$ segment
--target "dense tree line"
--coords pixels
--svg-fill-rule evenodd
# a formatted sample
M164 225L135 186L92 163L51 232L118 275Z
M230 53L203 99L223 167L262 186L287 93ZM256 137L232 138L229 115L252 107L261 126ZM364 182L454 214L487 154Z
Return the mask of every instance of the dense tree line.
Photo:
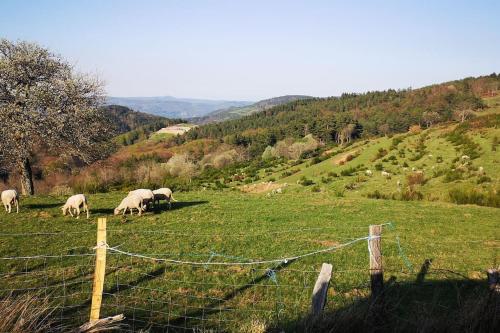
M204 138L217 139L226 143L247 147L252 156L260 155L266 148L287 137L298 138L310 134L324 143L344 143L358 137L370 137L404 132L414 125L419 125L424 128L443 122L457 120L469 111L477 110L484 107L481 97L497 92L500 88L500 75L493 74L477 78L471 78L415 89L377 91L360 94L347 93L337 97L309 99L296 101L238 119L201 126L180 137L175 138L177 144L187 141Z

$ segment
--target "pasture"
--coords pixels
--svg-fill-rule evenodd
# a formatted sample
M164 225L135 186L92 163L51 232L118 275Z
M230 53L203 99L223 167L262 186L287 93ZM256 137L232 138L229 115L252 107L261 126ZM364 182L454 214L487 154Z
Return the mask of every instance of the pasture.
M304 331L303 320L308 314L312 289L323 261L333 264L333 274L326 306L326 313L340 313L361 302L369 295L368 253L366 239L344 247L295 260L252 265L248 262L292 257L345 244L368 235L368 225L392 223L383 227L382 248L387 286L399 306L391 320L393 327L416 330L424 321L445 324L459 318L465 301L476 299L486 291L485 269L498 265L498 209L468 205L459 206L445 202L376 200L359 197L336 197L330 192L314 193L299 186L290 186L281 195L247 194L235 190L178 192L173 195L178 201L169 212L165 205L142 216L111 216L125 193L116 192L89 195L91 219L62 217L60 208L65 200L61 197L38 196L21 200L21 212L17 214L0 213L1 295L31 293L51 297L57 317L63 322L82 324L88 317L91 293L97 217L108 217L107 243L121 251L157 258L202 263L207 265L178 264L127 255L109 250L108 255L102 316L124 313L130 330L149 329L153 331L182 331L187 329L256 332L268 330ZM217 262L236 264L210 265ZM422 266L430 258L432 264Z

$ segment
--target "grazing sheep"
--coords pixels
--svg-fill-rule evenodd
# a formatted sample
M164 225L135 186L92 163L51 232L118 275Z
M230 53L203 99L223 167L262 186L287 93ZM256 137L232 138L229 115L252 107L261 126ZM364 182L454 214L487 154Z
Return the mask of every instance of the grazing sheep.
M485 175L485 172L483 167L481 165L478 169L478 174L481 175Z
M461 158L463 161L467 161L471 159L470 158L468 155L465 155L461 156Z
M382 170L381 175L386 178L390 178L391 176L391 174L389 172L383 171Z
M89 213L88 202L84 194L79 194L69 197L63 207L61 208L64 216L66 216L69 210L70 216L74 217L72 210L73 210L74 208L77 219L79 218L80 214L80 207L83 207L83 211L86 211L87 219L89 218Z
M6 212L11 213L12 208L12 204L16 206L16 213L19 213L19 196L16 190L12 189L8 190L6 190L1 193L1 200L3 204L6 211Z
M173 194L172 191L168 188L159 188L161 189L154 190L152 191L154 195L154 203L158 202L159 205L160 201L161 200L165 200L168 204L169 205L169 209L171 209L171 201L176 202L178 201L173 198Z
M138 211L138 215L141 216L144 209L143 203L144 199L138 195L134 194L131 194L122 200L119 206L114 209L114 215L118 215L122 209L124 217L128 208L130 210L130 214L133 215L133 209L137 209Z
M137 195L142 198L143 202L143 209L146 210L149 208L149 204L150 204L154 205L154 192L148 189L138 189L136 190L130 191L128 194L129 196L134 194Z
M414 167L412 167L412 171L416 171L416 168Z
M402 184L400 180L397 180L397 187L400 188Z
M365 173L366 175L371 177L373 174L373 172L372 171L368 169L368 170L365 171Z

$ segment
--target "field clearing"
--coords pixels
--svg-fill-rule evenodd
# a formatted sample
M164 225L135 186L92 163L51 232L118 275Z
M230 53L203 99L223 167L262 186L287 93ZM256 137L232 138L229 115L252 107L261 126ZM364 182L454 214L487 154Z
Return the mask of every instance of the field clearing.
M400 289L415 281L425 260L432 259L431 269L424 277L428 286L411 296L411 301L404 302L399 314L408 326L417 325L419 306L415 299L434 304L436 317L447 316L459 303L454 286L461 283L477 284L486 290L484 269L498 265L499 243L498 227L500 220L497 209L493 208L435 202L407 202L388 200L372 200L359 197L337 198L328 193L312 193L291 188L283 194L270 197L231 190L175 193L177 201L172 210L150 212L141 217L110 216L124 194L116 192L89 196L92 214L90 220L63 217L59 211L64 198L42 196L23 200L20 214L0 215L1 294L20 294L36 289L62 302L57 312L62 319L81 323L87 319L91 292L97 217L108 217L108 245L123 251L147 255L158 258L200 262L242 262L285 258L344 244L356 238L367 237L369 224L393 223L384 227L382 244L386 272L385 279L395 279L392 283ZM248 331L257 322L268 328L279 327L292 331L308 313L313 286L322 263L333 263L333 274L326 311L335 311L349 306L353 301L364 299L369 293L368 254L365 239L344 248L303 258L296 261L270 263L259 265L181 265L129 256L109 251L102 316L124 313L132 329L149 328L153 331L182 331L193 327L226 331ZM431 283L446 285L437 297ZM410 264L405 262L397 243L397 236Z

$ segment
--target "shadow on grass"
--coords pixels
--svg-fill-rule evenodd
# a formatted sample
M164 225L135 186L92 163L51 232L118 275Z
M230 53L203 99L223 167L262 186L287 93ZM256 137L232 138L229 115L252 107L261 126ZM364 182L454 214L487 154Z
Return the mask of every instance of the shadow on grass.
M189 207L198 205L207 204L209 201L189 201L185 202L173 202L170 210L169 205L164 202L151 208L142 214L160 214L165 212L172 211ZM114 215L114 208L98 208L92 209L90 209L91 214L102 215ZM133 215L137 216L137 211L135 210ZM130 212L128 210L126 216L130 216Z
M152 211L155 214L160 214L166 211L166 212L171 211L182 209L193 206L201 205L209 203L209 201L203 200L199 201L188 201L176 202L172 202L172 205L170 209L168 203L164 202L161 203L153 208Z
M453 271L435 270L431 269L432 259L426 259L416 277L415 282L398 282L395 276L391 276L385 283L384 291L378 300L368 297L359 299L344 307L328 310L319 317L310 316L278 326L269 327L267 332L376 332L500 332L500 293L494 293L489 290L486 280L471 280ZM442 279L434 279L435 275Z
M19 207L22 207L30 209L44 209L58 207L62 207L64 204L64 202L61 202L57 203L40 203L24 204L21 206Z

